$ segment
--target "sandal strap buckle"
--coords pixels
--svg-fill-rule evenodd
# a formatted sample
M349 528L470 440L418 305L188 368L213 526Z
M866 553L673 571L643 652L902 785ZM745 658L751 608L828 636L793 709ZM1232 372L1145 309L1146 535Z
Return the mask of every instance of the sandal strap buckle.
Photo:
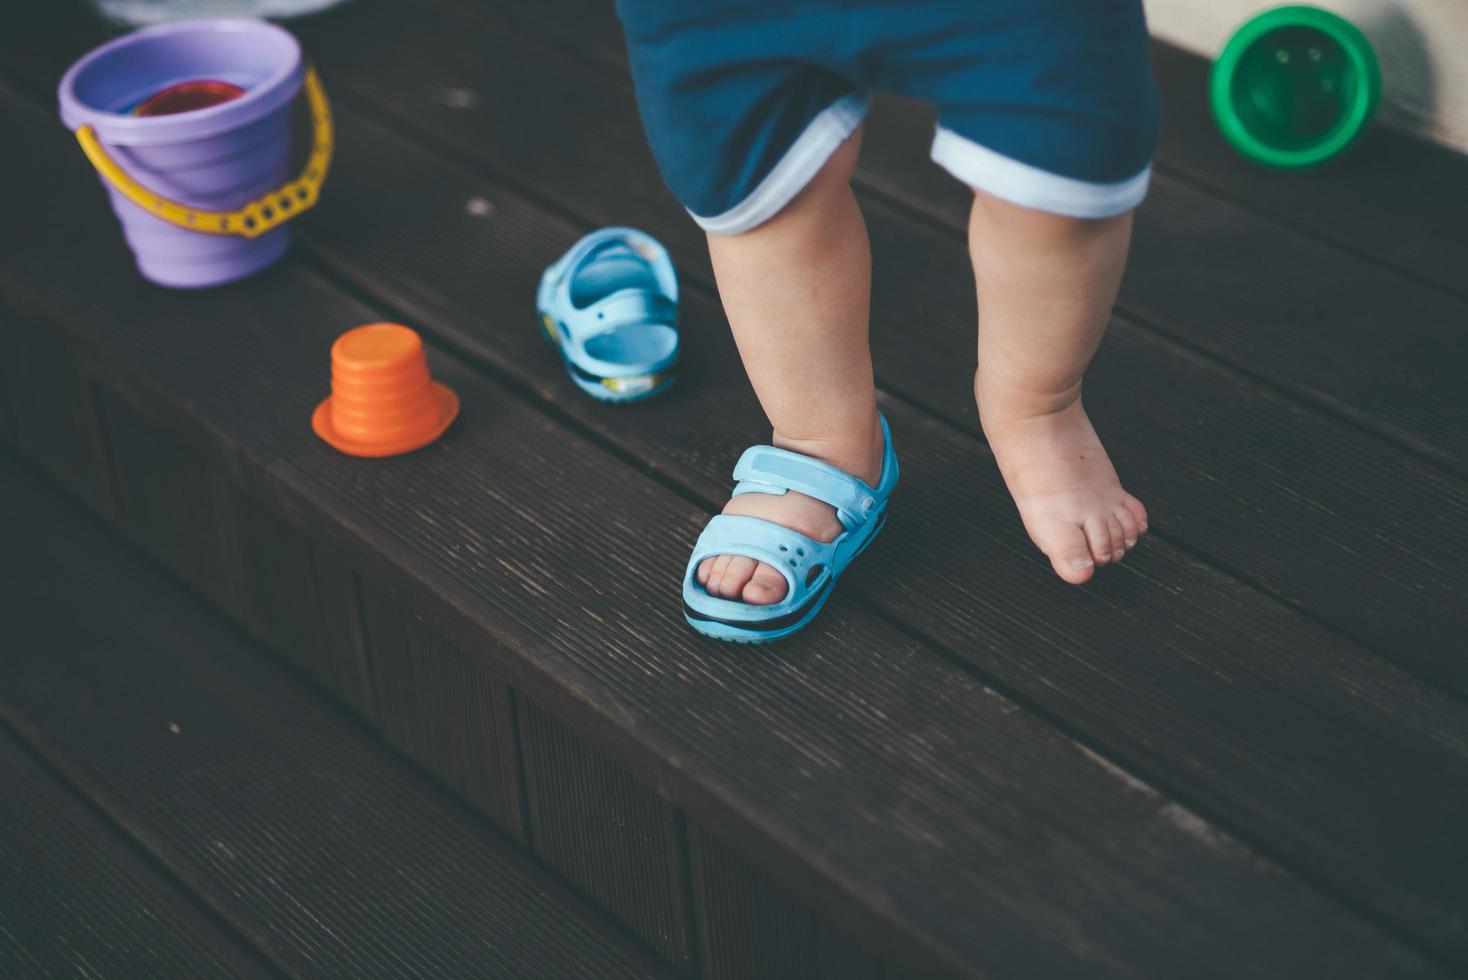
M860 480L831 465L801 454L771 446L754 446L744 452L734 470L734 477L738 482L733 495L754 492L780 495L791 490L824 502L834 508L844 529L851 530L861 525L874 513L878 502L874 491Z

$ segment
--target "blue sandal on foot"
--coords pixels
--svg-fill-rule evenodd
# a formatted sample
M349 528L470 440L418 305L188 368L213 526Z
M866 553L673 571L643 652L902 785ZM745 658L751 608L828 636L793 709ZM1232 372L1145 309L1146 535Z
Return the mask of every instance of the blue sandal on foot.
M677 323L678 286L672 263L664 247L645 233L629 228L606 228L585 236L543 274L536 301L546 339L559 351L571 377L581 389L599 400L619 402L636 401L662 392L673 382L679 346Z
M685 571L683 594L685 617L695 630L716 639L749 643L769 642L792 634L810 622L823 606L843 571L867 548L885 523L888 500L898 478L898 467L887 422L881 418L885 446L881 474L875 488L833 466L807 456L769 446L753 446L742 455L734 471L736 495L754 492L779 495L793 490L834 506L843 530L832 542L821 542L764 519L733 515L715 515L700 536ZM696 579L697 568L704 559L718 555L741 555L769 565L783 573L789 587L784 599L772 605L755 605L711 595Z

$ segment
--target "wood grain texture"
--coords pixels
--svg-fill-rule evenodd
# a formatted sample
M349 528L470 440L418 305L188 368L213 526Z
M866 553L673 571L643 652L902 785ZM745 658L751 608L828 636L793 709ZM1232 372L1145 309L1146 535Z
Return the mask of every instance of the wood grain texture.
M1468 534L1468 484L1295 402L1123 320L1114 324L1088 382L1087 403L1131 488L1148 503L1155 528L1305 611L1354 635L1433 678L1468 692L1468 673L1459 654L1468 619L1456 598L1458 581L1468 568L1456 543ZM404 17L394 8L344 8L332 29L306 33L308 43L336 84L413 131L406 144L431 139L481 168L455 201L416 170L399 172L392 182L416 208L351 205L351 236L333 236L332 245L349 260L363 261L367 247L396 245L371 231L390 207L412 250L454 228L457 247L497 238L511 219L503 213L477 218L464 212L469 196L497 202L486 175L586 225L636 223L672 247L685 279L710 283L702 234L664 190L646 149L628 81L564 52L492 30L484 20L460 15ZM978 436L970 383L976 317L971 272L963 242L947 231L913 220L870 198L865 203L874 252L873 347L880 383ZM441 274L442 264L401 258L390 272L429 300L453 299L510 277L479 260L473 280ZM532 97L482 100L471 111L445 104L443 91L498 92L531 79ZM567 130L618 166L591 169L556 144ZM373 167L362 155L388 138L376 131L362 138L356 164ZM1457 397L1462 385L1441 384L1422 402ZM1367 586L1357 571L1364 561L1384 572ZM438 199L431 236L424 199ZM1351 346L1336 356L1372 365ZM339 174L337 202L367 188L345 191ZM432 61L409 56L412 50L435 50ZM376 269L364 281L376 285L388 270ZM1289 276L1265 277L1287 292ZM557 252L549 247L534 259L547 264ZM705 385L711 380L693 373L685 380ZM1423 390L1383 384L1380 391ZM868 158L886 145L873 138ZM1226 308L1217 295L1204 308Z
M1017 528L992 463L970 439L889 401L907 473L890 534L847 585L1107 746L1126 762L1392 916L1453 938L1464 895L1436 874L1440 844L1416 832L1420 812L1468 813L1468 798L1440 793L1443 772L1462 772L1462 709L1384 664L1156 541L1134 555L1122 571L1082 593L1056 589ZM325 202L309 237L349 273L428 326L522 382L610 442L716 503L727 487L727 466L762 423L716 309L695 294L685 306L685 385L664 402L635 409L636 426L578 401L531 329L513 329L527 284L578 232L492 183L447 165L345 112L335 201ZM1329 577L1357 618L1387 617L1373 627L1399 652L1456 684L1463 679L1452 572L1443 566L1433 601L1412 600L1418 628L1437 632L1436 653L1405 643L1399 597L1419 593L1432 568L1364 583L1355 564L1332 567L1360 537L1292 497L1295 471L1271 475L1269 491L1293 521L1309 518L1338 538L1336 558L1301 532L1276 541L1282 527L1255 525L1259 505L1201 461L1188 463L1207 504L1197 512L1222 536L1232 529L1251 569L1285 561ZM1177 371L1126 330L1114 334L1096 367L1114 380L1097 399L1105 411L1120 396L1136 426L1165 434L1154 450L1174 457L1207 451L1229 465L1253 445L1285 440L1307 469L1347 459L1370 467L1379 447L1362 447L1338 429L1328 442L1293 430L1306 415L1273 398L1230 395L1201 360L1187 383L1227 407L1207 425L1185 415L1162 417L1151 407L1171 397ZM1408 536L1434 496L1446 548L1462 519L1429 473L1418 511L1396 519ZM1355 512L1364 524L1366 500L1348 481L1323 481L1333 515ZM404 186L405 191L369 213L360 205L375 186ZM462 203L475 196L493 204L490 222L463 213ZM1144 369L1130 380L1111 351L1122 345ZM954 513L950 487L977 488L966 507ZM409 232L401 237L372 234L384 222ZM1382 730L1400 730L1409 743L1384 744ZM910 237L883 246L897 253L925 239ZM936 279L964 260L949 252ZM1397 562L1403 570L1421 563L1408 549ZM910 357L891 333L890 358ZM1378 779L1397 787L1391 798L1377 794ZM1340 754L1341 744L1361 746L1360 754ZM1401 850L1380 847L1384 832Z
M839 596L829 616L781 650L736 657L681 630L675 604L649 601L641 582L585 563L580 542L590 539L635 567L675 568L703 513L620 471L613 459L563 428L500 397L445 360L439 372L476 411L438 447L407 466L383 467L367 489L349 464L324 451L280 464L280 472L330 512L374 528L374 543L507 648L552 673L563 688L557 715L597 701L605 714L575 721L587 739L614 748L632 733L662 761L642 776L776 866L772 842L784 857L783 882L837 911L843 899L879 903L880 916L856 920L875 933L896 919L910 935L940 931L944 942L960 944L947 963L982 974L1024 964L1063 971L1077 954L1095 972L1169 969L1131 965L1138 937L1082 928L1088 949L1020 941L1018 930L1054 931L1058 919L1032 904L1066 903L1070 888L1105 892L1107 918L1125 904L1124 928L1171 941L1179 932L1154 920L1181 911L1170 896L1161 907L1125 899L1126 884L1083 884L1101 870L1083 867L1118 845L1066 847L1058 839L1078 830L1089 836L1116 818L1078 813L1079 800L1031 809L1022 802L1035 782L1085 798L1101 789L1057 759L1022 759L1059 736L1042 723L980 687ZM1123 822L1125 835L1141 834L1151 848L1169 830L1225 860L1233 859L1173 819L1176 804L1142 793ZM1223 973L1271 972L1288 967L1238 961L1243 934L1257 948L1269 923L1261 918L1218 954L1232 960ZM1228 901L1210 913L1208 929L1189 940L1188 963L1229 916L1255 904ZM1325 948L1289 940L1290 955L1319 956ZM1132 953L1094 954L1101 941L1127 944ZM1083 752L1076 757L1112 779L1123 778ZM1038 873L1034 861L1062 861L1065 872ZM579 488L600 487L593 507ZM999 735L1010 724L1025 725L1023 734ZM1071 831L1041 830L1058 818ZM806 877L813 864L836 875ZM1003 814L1027 813L1018 826ZM1059 917L1078 924L1075 909Z
M676 812L654 792L528 698L520 698L518 713L533 851L687 975L693 973L694 963L687 909L685 853L678 831Z
M834 928L812 908L791 896L738 852L710 833L694 825L688 832L691 878L698 912L697 931L703 980L739 980L756 976L768 980L875 980L882 975L880 964L842 932Z
M442 636L396 597L368 585L362 589L362 607L376 695L378 723L386 739L434 773L521 844L526 842L517 760L518 750L511 691L481 657L473 656Z
M9 635L25 638L0 652L0 718L283 971L294 976L448 977L655 977L667 975L454 802L265 661L249 643L82 521L5 468L0 479L6 504L3 609Z
M152 868L132 850L132 845L98 817L0 730L0 891L0 975L25 980L65 980L76 977L171 977L262 978L268 975L247 949L217 928L177 885Z
M1287 975L1317 968L1387 976L1409 968L1378 935L1198 823L1187 810L1138 786L1006 699L995 696L845 599L806 637L773 655L731 659L687 638L674 610L648 604L641 585L587 569L575 549L592 537L639 568L678 568L704 513L651 484L563 427L524 409L445 360L445 374L469 396L461 423L436 450L402 461L367 464L341 460L311 442L300 421L320 390L322 369L304 366L332 320L357 306L289 267L227 295L189 298L132 295L123 318L94 295L41 291L71 329L109 338L127 335L125 320L189 302L203 315L270 318L273 398L223 398L260 379L248 369L239 381L201 367L253 356L260 324L205 338L155 319L154 338L117 346L119 384L155 346L167 343L174 355L146 360L149 382L172 392L180 408L221 436L244 428L232 450L255 459L273 445L268 474L351 534L369 533L373 545L522 659L518 670L563 694L556 712L574 713L608 750L635 759L666 792L711 815L787 882L864 925L920 934L929 950L956 943L958 962L1066 966L1084 962L1101 975L1188 969L1200 958L1223 975ZM52 249L89 225L85 202L43 198L18 206L51 209ZM6 287L36 291L52 251L21 257ZM128 295L131 269L98 255L97 289ZM63 173L68 159L34 112L17 111ZM1203 863L1184 879L1213 882L1177 900L1178 857ZM1071 659L1084 618L1053 623ZM1219 616L1222 627L1274 608L1243 598L1248 613ZM581 487L605 487L609 500L589 514ZM1135 619L1114 621L1133 628L1117 659L1135 649ZM1007 601L995 620L1020 628ZM1026 660L1028 636L1011 653ZM231 335L242 346L219 350Z
M780 881L877 946L973 975L1029 969L1135 977L1193 969L1200 959L1220 976L1290 976L1322 970L1377 977L1416 969L1402 947L1237 844L1168 799L1144 788L842 596L813 629L781 649L732 658L726 649L690 636L674 603L650 602L641 580L607 575L581 558L586 540L638 568L677 569L707 512L676 497L541 413L529 410L446 357L434 355L437 374L461 392L465 414L432 451L378 463L346 459L317 444L302 422L320 393L331 324L363 315L357 305L290 264L233 291L185 296L131 289L128 265L97 256L92 288L131 296L131 308L89 293L42 290L55 314L73 308L65 327L113 346L113 384L139 374L218 440L227 464L299 500L323 531L355 538L478 627L490 654L514 653L507 677L703 822L750 853ZM50 229L0 279L6 289L41 286L62 242L92 267L83 230L98 216L60 192L17 205L47 210ZM63 173L71 151L41 111L4 103ZM199 332L188 319L161 315L175 304L191 304L201 317L262 318L235 331ZM271 336L269 367L247 370L262 331ZM127 333L137 317L150 320L135 345ZM270 398L239 391L269 378ZM583 487L601 490L590 508ZM1171 882L1193 883L1181 898Z
M1468 813L1468 799L1441 797L1438 765L1462 771L1463 710L1373 657L1156 541L1135 554L1121 572L1082 592L1057 588L1016 525L991 460L953 430L889 401L907 476L894 509L893 530L846 585L940 640L950 650L1100 739L1127 760L1292 854L1310 854L1309 865L1369 897L1387 880L1410 893L1433 881L1448 930L1463 897L1454 886L1427 873L1440 859L1435 846L1409 832L1421 809ZM372 132L375 151L361 187L433 172L423 191L403 195L389 214L406 224L444 220L465 196L492 195L497 221L440 240L370 238L355 217L352 163L338 172L340 210L325 204L313 234L351 262L363 281L395 285L382 293L430 326L541 392L546 400L633 455L716 502L728 486L727 467L762 424L717 311L696 296L685 303L686 384L665 402L636 409L636 425L579 403L531 329L507 330L525 285L575 229L553 238L551 218L417 153L395 154ZM1344 741L1380 760L1380 779L1413 782L1410 805L1378 796L1353 763L1321 767ZM1404 726L1422 739L1418 721L1429 703L1435 719L1423 745L1384 759L1379 731ZM1463 665L1452 654L1454 608L1450 602L1432 613L1443 617L1439 672L1457 677ZM1422 841L1416 855L1383 852L1376 844L1384 821L1403 829L1398 841ZM1222 486L1215 505L1240 522L1253 515ZM1256 528L1244 527L1256 552L1277 556L1283 550ZM343 121L342 145L362 147L352 159L365 160L366 135ZM951 510L954 486L977 488L962 512ZM1265 440L1289 421L1261 410ZM1298 721L1261 732L1260 717ZM1343 439L1326 448L1359 455L1362 451ZM1169 453L1190 434L1178 433L1166 442ZM1323 694L1322 678L1343 678ZM1386 911L1405 907L1395 899L1381 903Z

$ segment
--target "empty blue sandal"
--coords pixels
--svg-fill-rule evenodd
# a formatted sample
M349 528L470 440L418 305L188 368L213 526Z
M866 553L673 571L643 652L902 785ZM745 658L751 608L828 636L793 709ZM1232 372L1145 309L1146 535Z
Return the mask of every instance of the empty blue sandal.
M719 515L712 518L697 541L683 579L684 616L696 631L720 640L751 643L768 642L795 633L813 619L823 606L841 574L870 544L885 523L888 500L898 478L898 465L887 423L883 417L884 455L879 483L875 488L835 467L805 455L769 446L755 446L745 451L735 469L735 496L751 492L775 494L797 491L834 506L843 530L831 543L820 542L772 522L747 516ZM710 595L695 577L701 561L715 555L741 555L769 564L783 573L789 588L784 599L772 605L754 605Z
M605 228L585 236L543 274L538 291L537 304L545 337L560 353L574 383L598 400L621 402L638 400L660 393L672 383L679 347L677 324L678 287L672 262L663 246L647 234L630 228Z

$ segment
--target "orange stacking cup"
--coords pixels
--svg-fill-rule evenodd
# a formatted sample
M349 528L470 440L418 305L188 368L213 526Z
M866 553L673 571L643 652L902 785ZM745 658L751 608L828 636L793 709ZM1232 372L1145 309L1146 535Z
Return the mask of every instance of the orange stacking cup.
M360 326L341 335L331 347L332 394L315 410L311 424L317 435L341 452L361 457L382 457L410 452L429 444L444 432L458 414L459 401L452 389L431 380L421 338L413 329L397 324L381 323Z

